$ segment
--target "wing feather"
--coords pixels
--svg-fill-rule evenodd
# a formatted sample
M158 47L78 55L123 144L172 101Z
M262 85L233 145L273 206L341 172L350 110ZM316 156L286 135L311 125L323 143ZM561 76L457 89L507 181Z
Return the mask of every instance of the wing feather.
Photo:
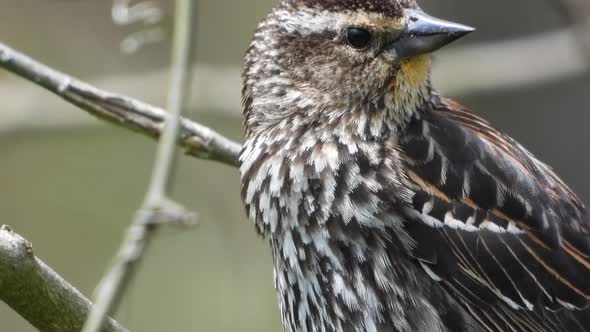
M430 110L424 112L409 125L400 141L400 149L404 153L406 173L413 185L414 199L405 212L411 221L406 227L416 243L413 254L433 277L440 279L481 323L492 331L559 331L567 327L574 331L590 330L590 326L582 326L574 312L586 312L590 298L590 224L586 209L573 191L549 168L511 138L494 129L489 123L450 100L437 99ZM538 321L542 315L547 321Z

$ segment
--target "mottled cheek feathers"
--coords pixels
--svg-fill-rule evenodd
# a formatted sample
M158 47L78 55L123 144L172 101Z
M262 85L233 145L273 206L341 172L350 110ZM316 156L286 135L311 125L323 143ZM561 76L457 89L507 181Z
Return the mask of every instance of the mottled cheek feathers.
M345 99L365 99L376 100L375 94L383 94L391 77L399 66L400 60L396 50L390 47L399 37L409 24L409 18L404 13L404 9L398 9L399 5L391 2L343 2L338 4L330 2L310 2L291 1L275 10L264 24L266 38L271 37L263 46L274 45L271 51L274 55L270 60L276 62L292 82L295 88L300 87L308 91L315 90ZM378 6L387 6L392 7L386 10Z

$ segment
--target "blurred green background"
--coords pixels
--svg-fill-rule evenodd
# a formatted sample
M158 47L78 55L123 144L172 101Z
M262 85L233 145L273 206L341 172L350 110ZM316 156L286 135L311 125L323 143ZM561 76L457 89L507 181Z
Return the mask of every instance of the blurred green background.
M144 137L100 123L85 115L83 123L67 119L79 117L82 112L62 102L45 107L43 103L34 107L35 99L49 96L0 69L0 224L8 224L32 242L37 255L83 292L90 295L119 245L122 234L143 198L151 168L155 144ZM174 197L199 213L200 226L191 230L163 229L149 251L118 317L121 322L133 331L276 331L281 329L274 291L268 244L258 237L244 215L239 196L239 181L236 169L190 158L180 158ZM0 40L48 64L85 80L107 82L112 78L124 78L136 97L164 105L163 94L141 89L142 76L153 71L165 71L168 61L173 0L154 1L165 15L155 24L115 25L111 19L111 0L0 0ZM590 197L590 179L586 172L589 167L590 74L581 72L566 79L514 89L503 89L453 96L513 136L558 171L587 202ZM487 1L451 0L425 0L420 4L431 13L478 27L479 31L462 44L504 39L551 30L566 24L547 0L509 0ZM200 0L199 4L196 63L230 69L238 66L256 23L273 5L274 1ZM241 140L239 105L238 101L232 109L192 106L188 115L237 140ZM146 45L134 54L123 54L119 44L131 34L145 29L162 29L164 40ZM35 330L0 301L0 330L20 332ZM157 89L164 91L167 83L164 76Z

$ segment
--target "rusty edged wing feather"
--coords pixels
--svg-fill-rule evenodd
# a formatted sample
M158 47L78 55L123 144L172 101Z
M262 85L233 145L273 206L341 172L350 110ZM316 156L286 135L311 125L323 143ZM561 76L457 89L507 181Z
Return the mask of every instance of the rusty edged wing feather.
M489 331L590 331L590 312L587 308L590 301L590 221L585 207L571 190L557 177L555 173L512 139L493 128L489 123L448 99L434 97L430 107L413 120L400 140L400 147L404 155L405 170L413 186L414 195L412 205L405 209L408 219L407 228L416 243L413 253L418 262L432 278L439 281L464 307L471 316Z

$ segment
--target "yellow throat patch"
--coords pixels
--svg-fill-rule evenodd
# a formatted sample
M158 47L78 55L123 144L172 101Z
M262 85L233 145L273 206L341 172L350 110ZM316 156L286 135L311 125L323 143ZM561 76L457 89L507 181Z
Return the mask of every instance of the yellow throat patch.
M401 63L395 79L390 82L390 88L394 89L396 94L401 93L401 94L410 92L420 90L428 80L431 66L431 54L425 54L404 60Z

